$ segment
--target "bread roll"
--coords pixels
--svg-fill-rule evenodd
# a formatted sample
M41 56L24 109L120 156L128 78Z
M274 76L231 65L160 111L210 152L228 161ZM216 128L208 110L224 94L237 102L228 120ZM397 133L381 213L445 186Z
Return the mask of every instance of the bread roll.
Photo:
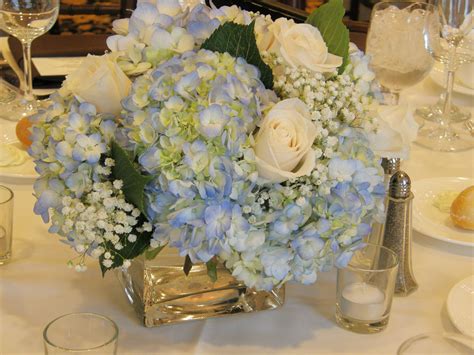
M474 230L474 186L470 186L464 190L456 197L451 206L450 212L451 218L454 224L459 227L465 229Z

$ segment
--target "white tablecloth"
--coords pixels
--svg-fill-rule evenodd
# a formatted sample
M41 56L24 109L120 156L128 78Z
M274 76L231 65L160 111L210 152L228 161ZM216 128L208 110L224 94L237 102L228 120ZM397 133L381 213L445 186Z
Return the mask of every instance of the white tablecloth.
M42 330L49 321L65 313L85 311L101 313L112 318L120 327L119 354L294 354L394 354L401 343L408 338L423 332L455 331L446 313L445 302L450 288L458 281L474 273L473 254L474 249L445 243L414 233L413 254L414 271L420 288L413 294L405 298L397 297L394 300L388 329L378 334L362 335L340 329L334 322L335 298L335 271L321 274L316 284L309 286L287 284L287 300L283 308L273 311L219 318L149 329L142 326L123 295L118 283L111 272L103 279L95 261L89 261L89 270L85 273L76 273L66 267L66 261L75 254L58 241L56 236L47 233L47 227L32 211L34 199L30 185L10 184L15 192L13 259L10 264L0 267L0 354L42 354ZM437 153L413 146L410 159L402 166L414 180L427 177L446 176L474 176L474 150L458 153ZM406 93L405 97L416 102L434 102L439 91L429 80ZM471 97L457 97L459 103L472 106Z

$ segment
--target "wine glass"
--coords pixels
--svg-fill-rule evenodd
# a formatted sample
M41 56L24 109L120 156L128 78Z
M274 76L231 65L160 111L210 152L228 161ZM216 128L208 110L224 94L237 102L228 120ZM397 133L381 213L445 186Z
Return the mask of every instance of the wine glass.
M433 63L433 59L427 51L424 44L425 30L425 24L427 15L434 12L433 4L422 3L391 1L376 3L373 9L367 40L366 52L371 56L371 67L380 83L390 93L391 99L386 103L398 105L400 91L421 81L431 70Z
M464 114L458 110L453 110L452 96L455 72L461 64L472 62L474 58L474 39L471 33L473 25L473 19L472 0L436 0L435 5L436 11L432 14L432 18L426 23L427 33L425 44L431 55L437 60L445 64L447 75L446 93L442 98L442 102L439 106L439 113L424 121L418 133L416 143L427 148L438 151L459 151L474 148L474 140L466 130L462 128L458 129L453 125L457 122L469 118L469 114Z
M403 342L399 348L398 347L397 355L410 355L431 354L435 353L440 354L466 354L464 355L472 354L472 339L464 335L453 333L423 333L410 338Z
M15 109L10 108L10 111L15 112L18 117L10 117L10 119L17 120L30 115L36 111L37 106L32 87L31 52L31 44L34 39L47 32L53 25L57 18L59 10L59 0L0 0L0 29L16 37L22 43L24 68L24 79L22 83L23 91L23 96L21 100L16 101L11 105L16 105Z

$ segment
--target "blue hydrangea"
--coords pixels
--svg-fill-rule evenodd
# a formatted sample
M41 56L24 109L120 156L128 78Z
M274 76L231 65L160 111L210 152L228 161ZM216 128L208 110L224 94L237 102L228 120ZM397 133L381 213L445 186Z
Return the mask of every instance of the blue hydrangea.
M52 220L50 231L59 234L80 253L89 252L94 256L106 255L103 266L112 267L112 258L104 248L109 241L119 251L124 241L118 237L132 234L139 213L125 202L119 183L115 187L110 180L111 163L103 165L110 153L110 143L112 139L136 157L135 163L141 173L154 177L145 188L145 207L153 236L150 247L167 245L178 249L181 256L188 256L193 263L206 262L217 256L236 277L250 287L269 290L291 280L307 284L315 282L319 271L327 270L334 265L345 265L362 240L370 231L370 224L383 215L384 188L379 158L371 151L365 131L371 120L365 108L372 78L359 74L366 67L359 55L353 55L344 73L340 75L309 74L297 68L285 68L275 76L275 91L266 90L261 81L259 70L242 59L197 48L228 16L217 17L203 4L184 12L174 0L159 7L142 2L130 20L127 29L117 27L118 35L110 38L111 49L120 53L119 63L127 74L134 77L131 94L122 101L123 110L120 117L100 116L93 105L69 97L53 96L51 105L37 116L32 132L33 143L29 151L34 158L40 178L35 184L36 202L34 210L45 222ZM312 173L279 183L270 183L258 176L254 148L254 136L267 112L279 101L297 97L309 111L317 133L311 148L317 161ZM112 232L115 226L100 222L95 228L101 231L94 237L78 230L88 228L78 216L81 212L93 216L100 213L105 221L117 204L122 207L112 215L116 219L130 219L133 223ZM279 59L270 56L262 58L270 63ZM71 218L72 199L77 210Z
M369 231L369 226L375 214L380 214L383 197L383 187L378 158L370 150L363 129L342 125L337 142L337 151L332 159L322 159L318 167L323 180L310 176L279 184L264 184L258 178L251 141L252 134L263 115L275 102L276 97L269 94L260 82L258 70L241 59L202 50L177 56L135 80L131 95L124 100L125 114L118 136L123 137L123 145L138 153L138 161L143 172L157 176L146 190L149 215L154 225L154 243L178 248L182 256L188 255L193 262L206 262L217 254L235 276L253 287L268 289L292 279L305 283L315 282L318 271L327 269L334 261L344 262L350 251ZM324 146L324 139L315 143Z

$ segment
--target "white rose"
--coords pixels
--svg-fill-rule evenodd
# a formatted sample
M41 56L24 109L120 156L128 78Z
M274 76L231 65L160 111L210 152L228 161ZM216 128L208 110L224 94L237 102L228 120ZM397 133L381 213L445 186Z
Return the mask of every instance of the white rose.
M289 20L285 18L278 18L274 23L272 20L262 16L258 16L255 20L255 33L257 45L260 52L268 51L269 52L276 53L277 55L281 55L279 51L280 46L276 38L281 32L282 28L287 29L295 24L293 20Z
M310 113L304 102L296 98L280 101L273 107L262 121L260 128L255 137L255 142L254 147L256 158L257 169L260 177L275 183L310 174L314 168L316 163L316 155L312 147L317 134L317 129L311 119Z
M82 62L78 69L66 77L60 92L64 94L70 93L74 94L78 99L95 105L98 112L103 113L119 114L122 108L121 104L121 100L129 94L132 83L116 63L115 56L111 55L96 56L88 55Z
M304 67L314 72L331 72L341 66L343 61L341 57L329 53L325 42L317 28L309 24L295 24L290 21L281 19L269 26L275 37L275 41L270 46L267 50L279 54L287 63L293 67Z
M409 155L410 144L416 139L419 126L416 122L413 115L413 109L406 105L392 106L380 106L376 107L377 113L377 123L378 125L377 132L369 134L369 139L371 147L379 156L387 158L396 158L407 159Z

